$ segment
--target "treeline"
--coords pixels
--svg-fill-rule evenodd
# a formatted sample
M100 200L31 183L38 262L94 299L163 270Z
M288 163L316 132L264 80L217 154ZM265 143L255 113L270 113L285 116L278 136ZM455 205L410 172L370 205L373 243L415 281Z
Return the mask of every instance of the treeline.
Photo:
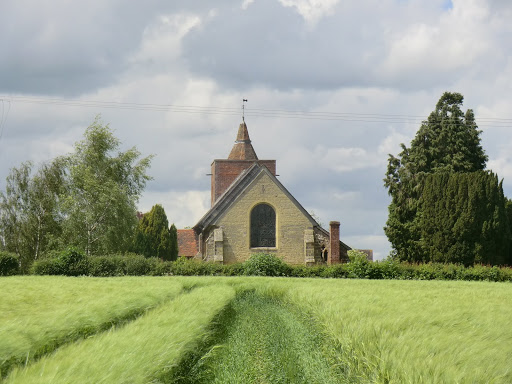
M458 264L434 263L414 264L390 259L378 262L371 262L366 259L366 255L351 251L349 263L335 265L297 266L288 265L274 255L266 254L255 254L246 262L226 265L213 263L209 263L181 258L175 261L166 261L153 257L147 258L141 255L132 254L126 255L86 256L72 249L62 252L59 256L35 262L31 269L31 273L39 275L89 276L104 277L133 275L168 276L178 275L191 276L271 276L313 278L347 278L413 280L452 280L477 281L512 282L512 268L504 267L477 265L468 268ZM19 270L16 262L6 262L9 257L15 258L15 255L0 252L0 275L16 274Z
M157 205L139 221L137 217L136 204L149 178L147 173L152 156L142 157L136 148L120 151L121 144L109 127L97 119L86 129L83 140L76 143L72 153L57 158L36 168L31 162L22 163L19 167L12 168L7 178L5 191L0 191L0 250L16 254L22 272L27 273L33 262L47 257L70 246L83 250L87 256L132 252L139 253L148 257L153 256L168 260L174 260L178 257L177 232L174 226L170 227L163 208Z

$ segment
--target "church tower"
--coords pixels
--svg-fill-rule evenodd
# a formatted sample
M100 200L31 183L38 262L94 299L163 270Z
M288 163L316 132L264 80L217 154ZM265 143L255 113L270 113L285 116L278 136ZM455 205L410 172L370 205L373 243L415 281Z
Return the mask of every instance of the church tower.
M272 175L276 176L276 160L259 160L251 143L247 127L244 120L239 127L235 143L227 159L215 159L211 166L211 205L213 206L218 199L228 188L239 175L245 170L250 168L255 163L266 166Z

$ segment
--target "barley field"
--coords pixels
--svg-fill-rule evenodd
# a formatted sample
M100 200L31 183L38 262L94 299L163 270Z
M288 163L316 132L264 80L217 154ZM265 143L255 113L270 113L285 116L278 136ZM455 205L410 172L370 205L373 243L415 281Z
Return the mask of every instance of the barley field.
M510 383L512 354L512 285L507 283L445 281L421 281L309 279L255 277L139 277L93 278L15 276L0 279L0 366L4 383L490 383Z

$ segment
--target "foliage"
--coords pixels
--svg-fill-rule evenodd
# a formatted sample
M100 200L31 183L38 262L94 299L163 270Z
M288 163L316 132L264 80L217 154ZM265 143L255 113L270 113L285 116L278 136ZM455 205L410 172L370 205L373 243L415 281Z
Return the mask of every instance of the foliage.
M290 267L281 259L274 254L258 253L252 255L247 261L243 263L245 272L246 275L265 276L284 276L289 275Z
M389 155L388 168L384 182L392 199L389 208L389 214L385 229L386 234L393 247L393 256L398 260L411 262L434 261L462 262L468 265L477 262L500 264L507 263L509 259L508 250L511 239L509 227L504 216L504 199L501 184L494 175L483 172L487 159L480 142L480 131L476 125L473 112L469 110L464 114L461 109L463 96L457 93L444 92L435 109L422 124L409 148L402 144L402 152L396 157ZM463 182L465 187L457 186L457 182ZM471 247L476 247L472 253Z
M84 255L81 251L73 247L71 247L66 250L59 253L56 257L43 259L35 262L32 266L31 273L38 275L55 275L78 276L89 275L89 258Z
M125 251L130 245L136 224L136 212L135 205L147 182L150 178L146 173L151 161L151 156L139 159L140 154L135 147L123 152L119 152L120 142L113 134L108 125L102 125L98 117L86 130L82 141L75 144L75 152L65 158L68 171L68 180L62 206L65 217L64 226L64 234L69 243L84 249L87 255L120 251Z
M168 220L163 207L158 204L152 207L151 211L145 214L139 221L134 239L134 244L133 249L135 253L139 253L147 257L157 257L167 261L176 260L178 255L177 232L176 228L174 224L169 228Z
M177 229L173 222L170 228L170 232L171 242L170 251L171 251L169 260L174 261L172 260L177 260L179 252Z
M167 262L157 258L146 258L142 255L130 254L118 254L88 257L67 252L60 252L57 257L39 260L33 264L32 273L38 275L85 275L101 277L137 275L168 276L240 276L245 275L329 278L387 279L408 280L460 280L508 282L512 282L512 268L480 265L479 264L469 267L459 264L432 263L416 264L401 262L391 258L381 261L374 262L368 261L365 254L357 251L349 253L351 261L347 263L328 265L305 266L301 265L287 265L274 255L258 254L245 262L226 265L182 258L172 262Z
M22 163L19 168L13 167L6 179L6 192L0 192L0 241L6 250L16 253L20 260L22 272L26 272L33 261L39 259L43 253L56 246L56 240L61 234L61 217L58 211L59 195L62 191L64 172L62 162L58 159L50 163L42 164L37 171L33 173L33 164L29 162Z
M0 251L0 276L5 276L14 275L19 273L19 261L17 255L13 253L8 252Z
M509 249L511 238L502 185L493 173L480 171L471 173L440 173L427 175L421 188L421 195L419 199L419 209L421 213L417 219L419 229L420 239L418 243L421 249L423 262L431 262L458 263L469 265L484 263L494 265L512 265Z
M222 274L224 267L222 264L198 261L199 260L188 260L183 257L179 257L175 262L170 263L170 267L169 272L172 275L195 276L218 275Z
M146 183L151 178L145 173L150 164L151 157L139 159L140 154L134 147L124 152L119 152L120 143L107 125L103 125L97 118L92 125L87 128L83 140L75 144L75 152L33 169L33 164L29 162L22 163L19 167L12 168L6 180L6 191L0 191L0 248L18 254L22 273L26 273L33 262L41 259L44 255L64 246L71 245L84 249L87 255L125 251L131 243L136 223L135 205Z

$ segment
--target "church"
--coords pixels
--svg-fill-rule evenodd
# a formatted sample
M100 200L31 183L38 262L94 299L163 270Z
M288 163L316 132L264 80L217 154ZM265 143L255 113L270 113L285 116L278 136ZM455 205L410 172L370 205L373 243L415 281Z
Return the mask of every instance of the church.
M253 253L271 253L276 255L287 263L308 265L340 263L347 260L347 251L352 248L340 241L340 222L330 221L329 230L322 228L283 185L276 177L276 160L259 160L251 142L245 120L239 126L235 143L227 159L214 159L211 168L211 207L192 229L178 229L179 256L227 264L246 261Z

